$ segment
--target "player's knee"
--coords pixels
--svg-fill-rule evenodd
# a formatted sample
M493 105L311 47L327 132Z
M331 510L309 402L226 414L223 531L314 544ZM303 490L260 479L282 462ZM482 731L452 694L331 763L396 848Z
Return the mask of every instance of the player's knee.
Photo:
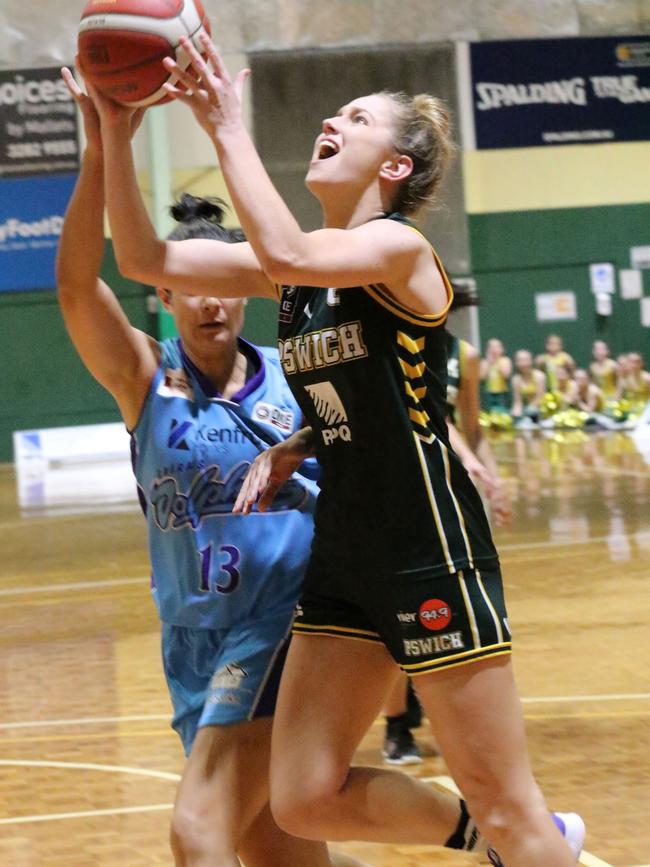
M275 821L282 830L294 836L313 838L318 826L319 819L325 815L336 800L348 774L339 772L334 768L322 768L317 772L312 774L309 778L303 777L298 780L285 779L280 784L271 786L271 810Z

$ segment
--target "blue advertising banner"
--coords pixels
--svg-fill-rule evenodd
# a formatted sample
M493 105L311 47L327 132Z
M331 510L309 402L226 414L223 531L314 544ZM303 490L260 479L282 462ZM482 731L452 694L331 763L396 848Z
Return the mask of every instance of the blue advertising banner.
M5 179L0 186L0 291L16 291L54 288L55 284L55 257L65 211L77 178L77 174Z
M650 36L605 37L499 41L472 43L470 47L473 112L476 148L484 149L650 140Z

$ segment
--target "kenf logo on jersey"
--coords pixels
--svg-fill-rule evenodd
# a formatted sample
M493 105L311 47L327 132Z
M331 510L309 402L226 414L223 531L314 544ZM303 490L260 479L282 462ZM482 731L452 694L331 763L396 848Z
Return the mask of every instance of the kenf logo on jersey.
M327 381L310 385L306 385L305 389L313 400L317 413L329 427L321 431L325 445L329 445L337 439L349 442L352 438L350 429L347 423L348 419L346 411L338 394L331 382Z
M181 450L190 450L187 439L187 434L193 430L193 424L189 421L180 422L176 419L172 419L168 441L168 448L173 448Z

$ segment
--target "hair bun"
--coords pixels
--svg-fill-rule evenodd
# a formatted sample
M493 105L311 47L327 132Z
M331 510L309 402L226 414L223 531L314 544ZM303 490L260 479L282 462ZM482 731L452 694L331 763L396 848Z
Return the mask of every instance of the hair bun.
M180 223L188 223L197 220L202 220L222 226L227 205L222 199L215 197L204 198L192 196L188 193L183 193L179 201L173 204L169 210L174 220Z

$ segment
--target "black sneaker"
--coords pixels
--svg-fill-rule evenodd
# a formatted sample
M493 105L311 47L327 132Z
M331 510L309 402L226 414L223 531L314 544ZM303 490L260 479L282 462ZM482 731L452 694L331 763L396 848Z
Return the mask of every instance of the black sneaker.
M382 754L386 763L397 765L404 765L420 763L422 758L419 748L410 731L407 730L402 732L393 734L386 734L383 747Z

